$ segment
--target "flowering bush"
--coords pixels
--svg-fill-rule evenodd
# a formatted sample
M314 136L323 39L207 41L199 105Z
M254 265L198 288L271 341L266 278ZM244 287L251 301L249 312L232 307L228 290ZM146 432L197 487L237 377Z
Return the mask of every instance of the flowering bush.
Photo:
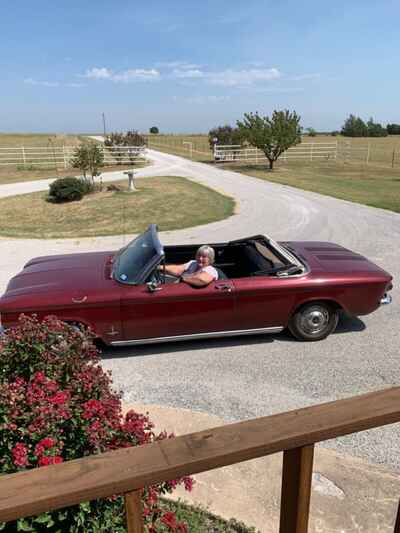
M100 367L98 352L92 341L90 332L83 332L59 321L54 317L48 317L41 323L35 318L21 316L19 326L8 331L0 340L0 474L8 474L27 469L60 463L64 461L120 448L140 445L172 437L164 432L157 434L153 431L153 425L147 416L131 411L123 417L120 395L112 390L111 376ZM4 531L65 532L77 533L104 532L125 532L125 524L123 497L116 497L88 502L58 511L49 512L36 517L21 519L0 526ZM177 520L174 512L161 510L159 503L159 494L169 493L179 484L183 484L187 490L191 490L193 482L189 476L144 489L142 498L146 531L150 533L171 531L186 532L186 525Z

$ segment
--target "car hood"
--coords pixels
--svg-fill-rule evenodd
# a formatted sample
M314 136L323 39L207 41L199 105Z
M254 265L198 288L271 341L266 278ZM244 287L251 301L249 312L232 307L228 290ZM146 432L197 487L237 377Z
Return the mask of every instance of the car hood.
M286 245L296 253L299 257L307 262L311 270L315 272L320 271L336 274L364 273L370 275L386 276L391 279L390 274L363 256L359 254L334 243L326 242L316 242L310 241L300 242L287 242L282 244Z
M25 265L23 270L11 279L2 298L17 296L54 292L58 293L67 290L78 292L84 289L86 293L92 289L97 289L104 285L110 278L111 262L114 252L97 252L95 253L83 253L38 257L31 260Z

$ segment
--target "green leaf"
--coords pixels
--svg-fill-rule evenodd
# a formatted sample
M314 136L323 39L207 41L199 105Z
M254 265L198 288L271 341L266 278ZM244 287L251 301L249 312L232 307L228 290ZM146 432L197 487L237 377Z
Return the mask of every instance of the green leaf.
M19 519L17 522L17 531L21 531L30 532L34 531L34 529L27 520L23 519Z
M44 524L46 524L52 520L52 519L49 513L44 513L35 518L34 522Z

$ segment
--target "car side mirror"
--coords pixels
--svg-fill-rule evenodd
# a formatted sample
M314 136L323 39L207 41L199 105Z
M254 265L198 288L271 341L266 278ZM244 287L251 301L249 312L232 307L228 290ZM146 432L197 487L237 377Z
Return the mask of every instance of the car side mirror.
M160 283L158 283L155 281L151 281L147 283L146 282L147 287L147 291L151 293L161 290L162 290L162 286L161 288Z

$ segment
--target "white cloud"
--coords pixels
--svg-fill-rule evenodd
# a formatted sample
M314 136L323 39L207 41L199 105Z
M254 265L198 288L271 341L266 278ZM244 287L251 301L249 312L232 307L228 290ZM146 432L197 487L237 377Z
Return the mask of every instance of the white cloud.
M197 69L201 67L200 65L183 61L172 61L170 62L160 62L156 63L156 67L175 69L185 70L186 69Z
M70 82L65 85L68 87L78 88L86 86L86 84L80 83Z
M151 80L160 78L160 73L155 69L129 69L118 74L114 74L111 79L114 81L121 81L126 82L140 80Z
M259 83L278 79L282 76L280 72L277 68L254 68L238 70L232 69L227 69L220 71L206 71L194 65L184 64L176 65L171 74L172 77L182 79L202 79L209 84L230 87L247 87Z
M225 102L230 100L230 96L205 95L203 96L195 96L187 97L182 99L176 96L172 97L174 101L180 101L185 103L198 105L209 104L216 104Z
M321 75L318 73L314 73L316 74L305 74L292 76L287 78L288 80L295 81L304 81L311 80L320 79Z
M108 80L116 82L121 82L144 81L159 79L160 75L159 71L153 68L151 69L130 69L119 72L115 72L105 67L97 68L99 67L94 67L87 70L84 77L91 79L104 80Z
M230 96L222 96L208 95L210 96L198 97L193 97L188 99L189 104L190 103L197 104L216 104L225 102L230 100Z
M303 87L270 87L268 88L260 88L256 89L257 94L258 93L268 93L266 92L275 93L294 93L301 92L305 90Z
M104 67L100 68L94 67L91 69L87 70L84 76L85 77L92 79L111 79L112 75L112 71Z
M215 85L230 86L248 86L260 82L275 80L280 78L281 74L277 68L261 69L255 68L253 69L236 70L230 69L218 72L207 73L207 78L208 82Z
M28 78L23 80L25 84L41 86L50 87L58 87L60 84L57 82L41 81L35 80L31 78Z
M35 86L54 87L70 87L75 88L84 87L85 85L86 84L73 82L63 83L56 82L42 81L36 80L32 78L27 78L22 81L26 84Z
M204 74L201 70L197 69L184 69L186 70L178 69L174 69L172 75L177 78L203 78Z

